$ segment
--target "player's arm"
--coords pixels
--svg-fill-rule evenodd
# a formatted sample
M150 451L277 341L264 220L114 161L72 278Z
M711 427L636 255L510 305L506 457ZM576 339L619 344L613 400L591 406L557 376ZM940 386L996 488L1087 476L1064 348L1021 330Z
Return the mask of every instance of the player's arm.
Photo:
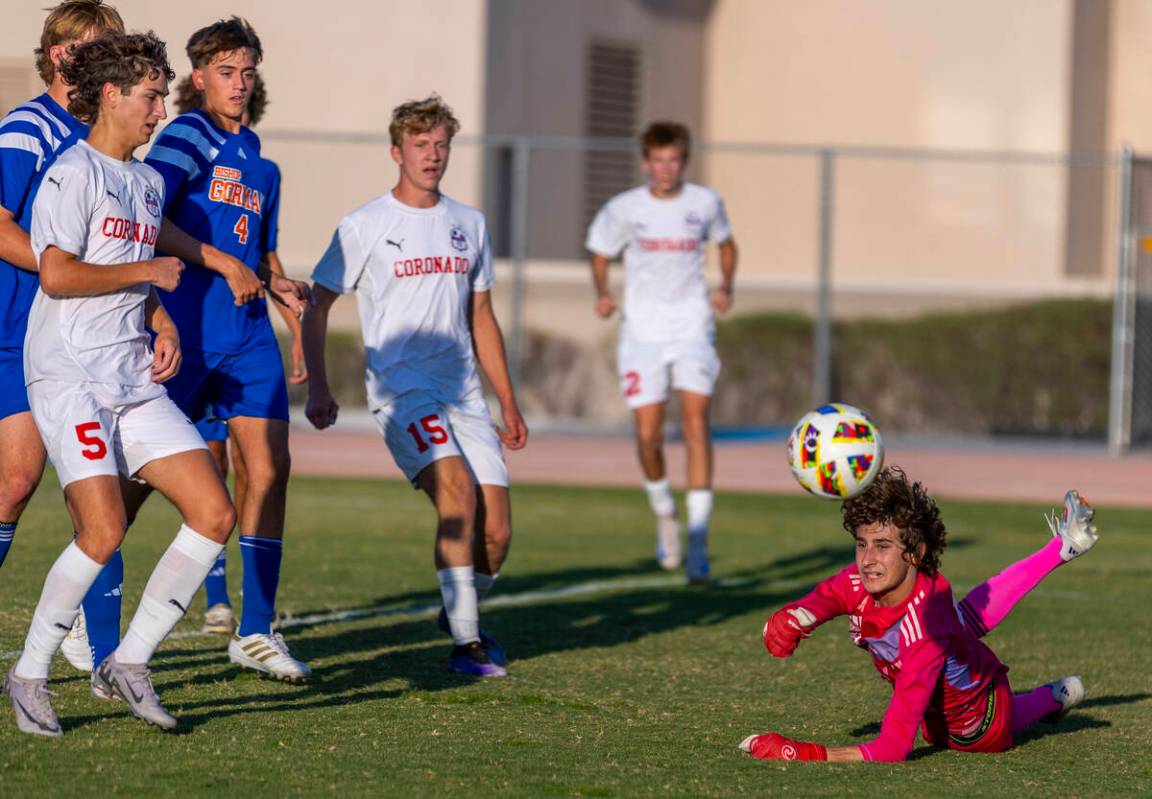
M98 265L81 261L77 256L54 245L50 245L40 254L39 265L41 289L51 297L69 297L90 296L119 291L143 283L148 283L168 291L174 290L179 283L183 265L178 258L160 257L143 261L112 265Z
M241 306L263 296L263 286L255 272L237 258L191 236L166 217L161 224L156 248L189 263L204 267L220 274L224 277L233 293L235 305Z
M473 292L470 313L470 325L477 358L494 391L501 407L501 415L506 429L498 431L503 444L511 449L521 449L527 442L528 430L518 406L507 365L503 336L493 310L490 291Z
M301 326L301 317L293 312L285 305L279 302L272 303L288 328L292 336L292 346L291 350L292 364L292 371L288 379L291 384L300 384L308 380L308 373L304 361ZM271 251L265 254L265 259L269 273L285 277L282 264L275 251Z
M610 318L617 308L617 304L609 287L608 278L610 258L598 253L593 253L591 261L592 280L595 294L595 310L598 316L605 319Z
M284 310L298 317L302 315L306 307L311 301L310 290L305 282L291 279L284 276L282 269L278 272L271 268L270 255L274 257L276 253L266 253L258 270L258 276L262 284L266 287L274 302Z
M838 616L848 613L850 608L847 596L851 585L847 569L821 582L805 597L785 605L767 620L763 629L763 640L766 647L775 658L786 658L792 655L802 639L809 637L816 627Z
M152 381L159 383L164 382L177 374L182 360L178 330L175 324L164 308L154 288L150 292L145 304L145 323L155 334L153 345L154 358L152 372Z
M38 265L31 246L29 234L18 223L11 212L0 206L0 258L21 269L33 272L38 271Z
M310 376L306 409L306 416L317 429L323 429L335 423L339 407L331 392L327 377L325 355L326 335L330 308L340 295L317 282L313 287L312 294L313 302L306 310L301 321L302 349L307 371Z
M711 299L713 308L718 313L723 314L732 308L734 293L734 281L738 257L738 250L734 238L730 237L718 245L720 260L721 284L712 291Z

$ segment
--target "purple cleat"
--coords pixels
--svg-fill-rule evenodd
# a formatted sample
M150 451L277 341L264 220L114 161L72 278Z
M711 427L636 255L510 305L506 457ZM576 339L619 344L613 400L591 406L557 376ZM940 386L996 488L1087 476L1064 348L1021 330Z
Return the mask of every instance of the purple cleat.
M454 647L451 653L449 661L449 671L464 674L482 677L502 677L507 676L507 670L493 662L479 641L468 644Z
M504 648L494 639L487 635L481 629L480 633L480 644L491 661L495 664L502 667L507 665L508 661ZM451 631L445 609L442 607L437 620L438 627L444 633L450 635Z

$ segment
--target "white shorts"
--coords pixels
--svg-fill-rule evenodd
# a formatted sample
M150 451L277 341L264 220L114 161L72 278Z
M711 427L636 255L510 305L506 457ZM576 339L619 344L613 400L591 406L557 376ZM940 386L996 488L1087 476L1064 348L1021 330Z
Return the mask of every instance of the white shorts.
M92 477L121 475L131 478L150 461L187 451L207 448L194 426L169 398L166 393L127 400L115 397L99 384L38 381L28 387L31 410L51 462L56 469L62 488L75 481Z
M618 371L621 390L629 407L633 409L646 405L666 402L668 398L669 375L671 371L671 384L674 389L709 396L713 394L721 363L711 339L703 338L665 343L648 343L638 342L622 335L618 347Z
M496 428L482 399L463 406L449 405L424 392L410 392L397 398L390 404L374 412L373 416L397 465L414 485L417 476L434 461L453 456L462 457L477 484L508 486L508 474Z

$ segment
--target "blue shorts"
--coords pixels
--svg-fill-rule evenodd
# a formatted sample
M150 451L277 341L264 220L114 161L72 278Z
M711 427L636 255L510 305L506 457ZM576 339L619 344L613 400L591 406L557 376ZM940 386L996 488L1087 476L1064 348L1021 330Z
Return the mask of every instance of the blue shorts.
M214 416L210 416L201 419L195 423L195 427L205 442L222 442L227 440L228 436L228 430L226 422Z
M30 412L30 407L28 400L23 364L23 349L19 347L0 347L0 419L22 412Z
M212 353L194 349L185 349L179 373L164 384L169 396L190 419L200 420L213 417L224 421L239 416L288 421L288 398L282 359L275 338L261 341L239 354Z

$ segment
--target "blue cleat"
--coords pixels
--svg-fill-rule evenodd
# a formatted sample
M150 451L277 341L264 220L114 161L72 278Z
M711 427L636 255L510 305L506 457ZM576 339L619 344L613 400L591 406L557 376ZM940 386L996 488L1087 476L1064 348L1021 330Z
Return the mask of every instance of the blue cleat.
M507 671L492 661L480 642L474 642L466 645L455 646L451 653L449 661L449 671L457 673L483 677L502 677L507 676Z
M491 661L498 666L507 666L508 660L504 648L494 639L487 635L481 630L480 635L480 644ZM437 620L437 624L440 630L446 634L452 634L446 614L446 610L442 607Z

